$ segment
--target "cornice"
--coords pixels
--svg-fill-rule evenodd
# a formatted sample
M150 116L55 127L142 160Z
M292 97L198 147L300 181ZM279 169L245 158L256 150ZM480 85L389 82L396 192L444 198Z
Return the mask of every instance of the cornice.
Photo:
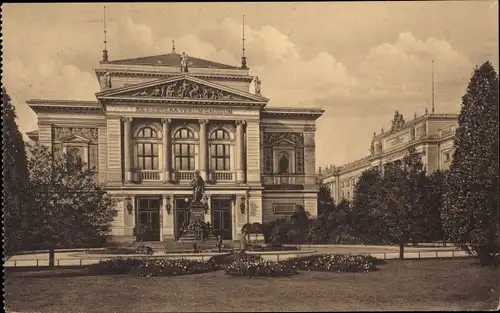
M432 114L425 114L421 116L415 118L405 123L402 128L396 131L391 132L390 130L386 131L383 133L377 134L373 137L373 141L386 139L393 135L398 135L408 130L412 127L422 122L430 120L454 120L459 118L459 114L438 114L434 113Z
M100 74L108 72L112 75L118 76L131 77L159 77L157 78L166 77L174 77L179 75L181 73L171 72L159 72L139 71L121 70L117 70L95 69L97 78L99 78ZM250 82L255 78L252 76L233 75L209 74L202 74L190 73L191 76L203 79L216 80L229 80Z

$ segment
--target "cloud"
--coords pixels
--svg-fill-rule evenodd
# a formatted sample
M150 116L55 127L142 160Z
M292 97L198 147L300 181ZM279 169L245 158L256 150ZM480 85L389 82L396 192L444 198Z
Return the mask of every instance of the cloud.
M299 45L285 32L271 25L252 27L245 25L245 47L251 74L260 77L263 95L271 99L269 106L299 106L324 108L327 112L317 122L317 165L322 166L329 164L342 164L367 154L373 130L379 132L381 127L387 127L395 109L401 110L408 121L414 112L423 113L425 107L429 107L431 84L431 59L435 60L436 103L440 112L457 111L473 65L469 57L445 40L430 37L420 38L407 31L401 33L391 41L379 42L367 51L352 51L360 61L349 65L326 48L312 53L305 44ZM12 29L5 37L4 81L17 109L21 131L25 132L36 128L36 116L25 104L26 99L35 98L93 100L99 86L94 71L101 56L102 45L96 44L96 34L103 34L100 24L87 22L58 28L57 32L49 28L19 25L18 33L30 33L32 36L14 36ZM170 53L174 39L178 53L184 51L192 56L233 65L240 65L242 23L229 18L217 22L204 19L182 32L166 34L165 30L154 26L146 20L139 22L129 15L121 14L108 26L108 49L111 60Z

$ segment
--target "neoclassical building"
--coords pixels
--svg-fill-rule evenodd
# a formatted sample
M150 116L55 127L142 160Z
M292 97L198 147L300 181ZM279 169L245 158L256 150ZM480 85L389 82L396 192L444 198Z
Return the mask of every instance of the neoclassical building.
M237 240L243 224L257 222L262 223L294 212L297 206L302 206L314 216L317 211L317 189L315 167L315 121L325 112L320 109L266 107L269 100L260 94L260 80L250 75L244 57L241 66L231 66L179 54L174 52L155 56L109 61L106 52L95 73L102 90L96 94L96 101L31 100L26 102L38 117L38 130L27 133L30 138L52 148L53 154L67 153L77 157L96 173L110 195L119 199L118 214L113 224L111 235L115 240L133 240L133 228L137 225L144 225L154 230L150 240L164 241L178 238L180 226L189 219L188 203L192 193L190 182L198 169L205 182L206 220L228 240Z
M429 174L438 169L447 169L451 163L454 151L453 140L458 123L458 114L440 114L430 113L426 110L425 114L419 116L415 115L413 119L406 123L401 113L396 110L390 131L382 129L379 134L374 133L371 143L369 155L360 159L339 167L329 166L324 169L319 168L319 178L321 183L326 185L330 189L332 196L337 203L343 199L352 200L355 189L355 185L364 171L371 168L377 168L383 172L387 167L401 165L403 157L408 153L408 148L413 147L421 156L422 163Z

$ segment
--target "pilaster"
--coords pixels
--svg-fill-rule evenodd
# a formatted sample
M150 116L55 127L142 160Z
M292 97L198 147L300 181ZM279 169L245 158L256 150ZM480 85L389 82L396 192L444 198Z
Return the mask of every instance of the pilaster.
M237 182L242 183L245 181L244 164L244 131L243 127L246 121L238 120L235 122L236 126L236 159L237 157L236 166L236 178Z
M208 157L207 150L208 152L207 143L207 128L208 120L199 120L200 125L199 136L199 162L200 174L202 178L206 181L207 179L207 161Z
M132 135L131 134L131 130L132 118L126 117L121 119L124 123L124 160L125 182L128 183L133 183L132 162L131 156L132 154L131 139Z
M171 181L171 134L170 136L171 128L171 119L163 119L161 120L163 127L163 183L167 183Z

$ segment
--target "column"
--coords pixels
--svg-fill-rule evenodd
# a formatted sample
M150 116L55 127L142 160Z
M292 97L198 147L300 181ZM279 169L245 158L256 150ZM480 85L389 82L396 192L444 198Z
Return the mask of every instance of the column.
M129 183L133 182L132 164L131 155L132 146L131 143L131 130L132 118L130 117L126 117L121 119L124 123L124 160L125 182Z
M208 180L207 179L207 169L208 171L207 164L208 155L207 144L207 129L208 120L199 120L200 125L199 138L199 160L200 174L204 181Z
M244 164L244 133L243 126L245 122L246 121L238 120L234 123L236 123L236 178L237 182L243 183L245 181Z
M171 137L170 133L171 119L165 118L161 120L163 127L163 183L167 183L171 181L171 157L172 159L171 150Z

